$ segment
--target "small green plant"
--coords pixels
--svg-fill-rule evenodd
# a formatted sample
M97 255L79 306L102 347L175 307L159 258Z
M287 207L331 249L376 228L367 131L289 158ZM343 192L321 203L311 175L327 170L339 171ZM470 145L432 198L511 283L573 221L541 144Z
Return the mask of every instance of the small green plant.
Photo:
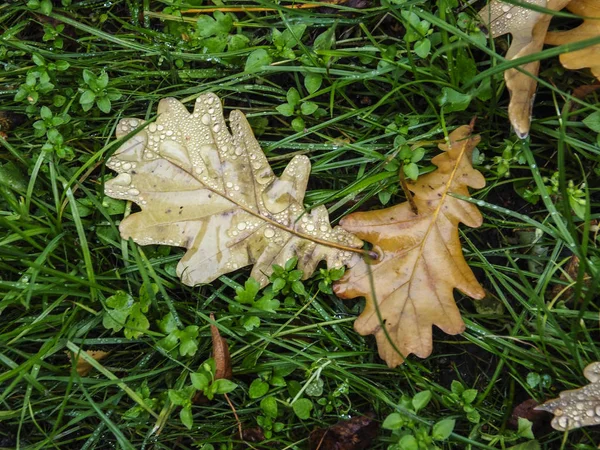
M328 414L335 411L339 414L339 410L344 404L343 398L344 396L349 404L347 396L349 389L349 385L347 381L343 381L336 389L329 393L325 396L318 399L317 402L323 409L324 413Z
M46 23L43 25L44 29L44 34L42 40L45 42L51 42L53 47L57 49L63 49L64 41L60 34L64 31L65 25L61 24L54 25L50 23Z
M112 102L120 99L122 95L118 90L112 87L108 87L109 83L109 78L107 73L103 71L97 76L88 69L83 69L83 75L84 87L80 88L81 95L79 102L84 111L89 111L95 104L103 113L110 113L112 106Z
M318 111L319 107L317 103L309 101L301 101L301 97L297 89L292 87L287 91L286 98L287 102L276 107L276 110L281 114L287 117L297 116L290 122L293 129L298 132L303 131L305 127L305 122L302 116L309 116Z
M302 24L296 24L283 31L273 29L270 39L273 44L268 49L260 48L251 52L246 60L245 69L246 72L255 72L272 63L274 59L285 59L292 60L296 59L296 55L294 48L299 44L306 29L306 25Z
M191 356L195 355L198 349L198 343L199 327L195 325L189 325L183 329L179 329L172 313L168 313L163 319L158 322L158 328L167 335L158 342L158 346L164 351L169 353L174 351L174 349L178 347L180 357L181 356Z
M234 390L238 385L230 380L222 378L220 379L215 379L216 367L215 359L210 358L200 366L198 371L190 375L192 383L195 389L202 392L209 400L213 399L215 395L228 393Z
M298 260L295 256L286 262L284 267L277 265L273 265L273 272L270 277L271 285L270 287L274 295L279 296L283 296L285 306L291 306L295 305L295 300L296 296L303 298L307 297L308 294L301 280L303 275L302 271L296 268Z
M408 10L403 10L401 13L403 19L406 27L406 32L404 36L405 43L412 44L413 51L421 58L424 58L428 56L431 50L432 44L430 37L433 31L429 22L425 20L421 20L417 14Z
M273 395L262 399L260 403L260 409L262 414L257 417L257 423L261 428L266 438L269 439L273 436L273 433L279 433L285 427L284 423L277 421L278 411L278 406L277 401Z
M492 161L495 166L498 177L510 177L510 169L514 164L518 164L522 165L526 163L525 155L522 150L522 146L521 142L513 142L505 139L505 147L500 156L495 156Z
M453 380L451 384L451 393L442 397L442 401L447 407L456 411L461 410L466 414L467 419L471 422L476 424L480 422L480 415L473 404L478 394L477 389L465 389L465 386L459 380Z
M119 291L114 295L106 299L106 307L103 317L103 326L116 332L124 328L124 335L129 339L136 339L144 334L149 329L150 324L145 314L148 312L152 299L158 290L158 286L154 283L150 284L143 284L139 291L139 300L136 301L131 295L123 291Z
M241 314L239 321L240 325L248 332L260 326L260 318L256 313L260 312L275 313L280 306L280 302L274 298L274 292L270 289L266 290L261 297L257 299L257 296L260 290L260 284L254 278L249 278L245 283L244 287L240 286L236 288L236 296L233 298L241 305L234 304L230 304L229 311L234 314ZM249 306L249 310L244 310L240 305Z
M318 273L314 279L319 280L318 287L321 292L329 294L333 294L332 286L334 282L341 279L345 272L345 267L343 266L341 267L328 269L320 268Z
M434 450L439 449L435 442L443 442L447 440L454 429L455 424L455 420L449 418L440 420L432 426L426 423L416 420L415 415L421 410L427 406L431 399L431 393L428 389L414 395L412 399L410 397L403 395L400 401L400 407L411 414L403 414L399 412L394 412L388 415L382 424L382 428L392 431L392 438L395 442L388 446L388 450Z
M587 204L585 189L586 189L585 183L581 183L578 187L573 180L568 180L566 189L567 199L571 208L577 217L583 220L585 216ZM557 170L551 177L543 177L546 193L548 195L558 197L560 196L559 179L560 174ZM517 189L517 190L523 197L526 200L535 205L539 200L541 195L538 187L537 186L533 188Z
M39 137L46 135L47 141L42 147L42 151L54 152L58 157L70 160L74 157L74 153L71 147L65 145L64 138L59 129L59 127L68 123L71 118L66 112L55 116L49 107L43 105L40 109L40 119L33 123L34 132L34 136Z
M193 416L191 408L192 406L192 400L196 390L193 386L187 386L180 389L169 389L168 394L169 400L175 405L181 407L179 414L181 422L189 429L191 429L193 425Z
M20 85L18 90L15 95L14 100L19 102L25 100L31 106L36 104L40 98L40 95L44 95L50 92L55 88L55 84L51 82L57 72L64 72L71 66L68 62L60 60L53 63L47 63L45 59L39 54L33 54L32 57L35 66L27 71L26 79L25 83ZM35 108L28 108L27 113L35 113Z
M142 399L147 408L145 408L138 404L129 409L123 414L122 419L129 421L136 421L141 422L149 419L149 413L147 409L155 410L159 409L164 404L165 396L160 394L158 397L152 397L150 389L148 385L148 381L145 379L139 387L135 391L138 396Z
M201 365L198 371L191 374L190 377L192 385L177 389L169 389L168 396L173 404L181 407L180 414L180 420L189 429L193 427L192 400L197 391L202 392L209 400L213 399L215 395L226 394L237 388L238 384L226 379L215 379L216 368L216 364L213 358L210 358Z
M26 3L28 8L33 10L38 11L43 14L48 15L52 12L53 5L51 0L30 0Z
M423 158L425 154L425 149L421 147L416 148L412 149L407 145L403 145L400 150L398 157L399 162L403 172L406 177L414 181L418 178L420 170L418 164Z

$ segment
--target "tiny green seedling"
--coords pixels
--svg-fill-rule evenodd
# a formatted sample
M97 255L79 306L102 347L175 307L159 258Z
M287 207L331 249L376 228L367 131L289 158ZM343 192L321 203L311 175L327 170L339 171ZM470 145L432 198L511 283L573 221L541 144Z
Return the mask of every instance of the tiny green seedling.
M234 298L239 304L230 303L229 310L231 313L241 315L239 322L246 331L251 331L260 326L260 318L258 314L261 312L266 313L275 313L280 305L280 301L273 298L275 294L271 289L265 290L264 294L257 299L258 294L260 290L260 284L254 278L249 278L245 283L244 287L240 286L236 288L236 295ZM241 305L249 307L249 310L242 309Z
M166 352L172 352L175 348L179 347L179 356L191 356L195 355L198 349L198 343L199 327L195 325L189 325L183 329L179 329L175 320L172 314L168 313L162 320L158 322L158 328L167 335L157 342L158 346Z
M467 419L471 422L475 424L479 423L481 418L479 413L474 406L474 402L478 394L477 389L465 389L464 385L459 380L453 380L451 384L451 393L442 397L442 401L447 407L458 411L462 410L466 415Z
M444 442L450 437L455 425L455 420L450 418L440 420L432 426L414 419L411 415L395 412L388 415L382 424L382 428L392 431L392 438L394 443L388 446L388 450L438 450L437 442ZM427 406L433 396L430 391L426 390L415 394L413 398L403 395L400 402L400 406L414 416L421 410Z
M139 300L136 301L131 295L123 291L119 291L114 295L110 297L106 300L106 309L103 316L103 326L116 332L124 328L124 335L129 339L136 339L143 335L150 327L150 323L145 314L148 312L152 296L148 293L147 285L144 284L140 289L139 294ZM148 286L153 296L159 290L155 283Z
M297 89L293 88L290 88L286 95L287 102L276 107L276 110L281 114L287 117L296 116L291 123L293 129L298 132L303 131L305 127L305 122L302 116L309 116L314 114L319 108L317 103L309 101L301 101L301 97Z
M83 69L83 75L84 87L80 88L81 95L79 102L84 111L89 111L95 104L103 113L110 113L112 106L112 102L120 99L122 95L118 90L112 87L108 87L109 83L109 78L107 73L103 71L97 76L89 70Z

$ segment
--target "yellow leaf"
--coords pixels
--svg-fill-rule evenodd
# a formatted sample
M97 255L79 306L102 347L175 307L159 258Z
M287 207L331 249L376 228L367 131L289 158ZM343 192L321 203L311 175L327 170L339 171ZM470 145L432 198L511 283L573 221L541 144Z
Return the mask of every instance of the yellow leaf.
M361 247L363 242L339 227L331 228L326 208L322 205L309 212L304 211L303 201L310 171L310 162L306 156L294 156L279 179L275 176L244 115L237 110L230 113L231 134L226 126L220 99L215 94L204 94L197 99L193 113L189 113L183 104L172 98L162 99L158 107L159 118L124 143L106 165L120 174L105 184L105 193L111 197L136 202L142 210L124 219L119 228L123 239L131 238L140 245L159 244L184 247L188 250L179 263L176 271L186 285L209 283L221 275L248 265L254 265L251 275L262 285L266 285L274 263L283 266L288 259L298 256L298 266L308 278L321 260L326 260L329 267L341 267L353 254L353 249ZM136 119L122 119L117 128L117 137L124 137L143 122Z
M585 17L582 24L571 30L565 31L549 32L546 37L545 43L551 45L560 45L574 43L596 37L600 37L600 3L596 0L572 0L567 6L568 10L577 15ZM575 70L585 68L590 68L595 77L600 81L600 44L596 44L576 51L564 53L560 55L560 61L564 67L571 70Z
M422 358L429 356L432 350L432 324L449 334L458 334L464 330L464 324L453 298L454 287L476 299L484 298L484 292L463 257L458 230L459 222L476 228L482 224L482 216L475 205L453 197L451 193L469 196L468 187L483 188L486 179L470 165L472 151L479 141L479 136L471 136L472 127L462 126L450 134L450 144L438 146L444 152L431 160L439 168L409 185L418 214L414 213L408 202L382 210L354 213L344 218L340 224L348 231L373 244L373 249L380 257L371 263L357 257L355 264L335 286L335 293L342 298L366 297L366 308L355 323L355 329L362 335L375 334L380 355L391 368L400 364L408 354L413 353Z
M488 27L493 38L509 33L512 35L512 41L505 58L511 60L535 54L542 50L548 27L552 16L548 14L540 13L524 6L518 6L499 0L492 0L479 13L482 20ZM537 83L533 76L537 76L540 64L538 60L524 65L518 67L524 72L513 68L506 70L504 74L507 87L511 95L508 112L511 123L516 133L521 139L528 136L531 123L531 114ZM571 0L524 0L524 4L529 4L555 11L562 9Z
M559 394L559 398L550 400L534 409L541 410L547 411L555 415L551 423L552 427L559 431L571 430L585 426L596 425L600 424L600 362L595 362L588 365L584 370L584 376L592 383L577 389L564 391Z

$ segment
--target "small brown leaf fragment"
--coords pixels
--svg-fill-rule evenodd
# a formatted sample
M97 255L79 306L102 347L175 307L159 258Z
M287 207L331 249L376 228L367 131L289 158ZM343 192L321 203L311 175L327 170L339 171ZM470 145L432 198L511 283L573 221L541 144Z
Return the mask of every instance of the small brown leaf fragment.
M535 54L542 50L548 27L552 16L523 6L518 6L499 0L493 0L478 13L488 28L493 38L509 33L512 35L512 41L506 56L507 61ZM534 61L518 67L523 71L512 68L505 71L504 75L507 88L511 95L508 112L511 123L517 135L523 139L528 136L531 123L531 114L537 83L534 77L539 73L540 61ZM562 9L570 0L524 0L525 3L555 11Z
M333 286L339 298L347 299L362 296L366 298L365 309L355 323L355 329L362 335L375 334L380 357L392 368L400 364L408 354L413 353L422 358L429 356L432 351L432 324L449 334L458 334L464 330L464 325L452 293L455 288L475 299L481 299L486 295L463 257L458 228L460 222L472 227L479 227L484 219L475 205L451 196L452 193L469 197L469 187L481 188L485 186L484 176L472 167L471 160L472 151L479 142L479 136L472 136L471 126L461 126L449 135L449 143L438 145L443 152L430 161L439 168L408 185L419 214L415 214L408 202L381 210L354 213L347 216L340 223L344 228L373 245L373 250L380 256L374 261L368 262L358 257L342 279Z
M373 442L377 436L379 428L379 423L375 421L372 413L367 415L354 417L348 420L342 421L328 428L319 428L312 431L309 437L309 446L310 450L366 450L372 448Z
M93 368L93 366L83 358L78 355L76 362L76 371L80 376L84 376L88 375ZM97 350L88 350L84 351L95 360L99 361L103 359L110 354L108 352ZM71 362L73 357L72 352L67 352L68 357Z
M126 141L105 164L119 175L105 183L105 193L110 197L132 201L140 205L141 211L127 216L119 225L120 235L141 245L158 244L184 247L188 250L177 265L177 273L183 283L192 286L211 282L219 276L249 265L254 265L251 275L263 286L267 284L274 264L284 266L286 261L295 256L305 278L309 278L320 262L325 259L329 268L344 266L363 243L340 227L331 227L326 207L321 205L308 212L304 209L303 202L310 172L310 159L304 155L297 155L289 163L280 177L276 177L245 116L239 111L232 111L229 117L230 132L224 117L221 101L215 94L205 94L197 98L193 114L189 113L185 106L174 98L161 99L158 108L159 118ZM122 119L117 126L117 137L122 138L144 123L137 119Z
M213 353L213 357L215 361L216 368L215 375L215 379L232 379L232 368L228 345L226 339L221 337L218 328L212 324L210 325L211 331ZM211 320L215 321L214 314L210 315Z
M535 410L539 403L533 399L527 399L519 404L514 408L508 423L511 428L518 429L518 419L523 418L532 422L534 431L541 428L543 422L547 419L548 413L540 410Z
M535 409L549 412L555 415L551 423L552 427L559 431L564 431L571 430L585 426L600 425L600 362L595 362L588 365L584 370L584 375L591 383L578 389L564 391L559 394L559 398L550 400L539 406Z
M256 442L261 442L265 440L264 431L259 427L254 427L252 428L247 428L243 430L242 439L247 442L258 443Z
M600 2L597 0L573 0L565 7L572 13L580 16L585 17L582 24L571 30L550 32L546 34L545 43L551 45L557 45L570 44L600 36ZM586 68L590 68L593 75L600 81L600 44L595 44L582 49L571 52L564 53L560 55L560 61L565 68L572 70L576 70Z

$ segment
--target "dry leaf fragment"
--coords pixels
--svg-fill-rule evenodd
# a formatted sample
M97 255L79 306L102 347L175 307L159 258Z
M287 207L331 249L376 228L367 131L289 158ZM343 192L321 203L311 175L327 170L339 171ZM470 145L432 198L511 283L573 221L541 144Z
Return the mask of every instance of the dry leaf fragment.
M571 30L565 31L549 32L546 36L545 43L551 45L560 45L573 43L600 36L600 3L596 0L573 0L566 6L571 13L584 17L586 17L581 25ZM600 44L596 44L577 51L564 53L560 55L560 61L564 67L571 70L575 70L585 68L590 68L595 77L600 81Z
M335 293L342 298L366 297L366 308L355 323L355 328L361 335L375 334L380 355L391 368L401 363L410 352L424 358L432 353L432 324L449 334L459 334L465 329L453 296L454 287L475 299L482 299L485 294L463 257L458 231L460 221L471 227L481 226L482 217L476 206L451 196L452 193L469 196L468 187L483 188L486 180L471 164L472 151L479 141L479 136L471 136L472 127L462 126L450 134L450 143L438 146L445 152L431 159L438 169L420 178L408 186L414 194L414 201L419 211L415 215L408 202L382 210L354 213L344 218L341 223L344 228L370 243L380 256L378 260L370 263L358 258L356 263L335 286Z
M493 38L509 33L512 35L512 42L506 55L506 59L511 60L534 54L542 49L549 24L552 17L551 15L538 12L523 6L518 6L499 0L492 0L478 13L489 29ZM540 64L539 60L519 66L526 74L514 68L506 70L504 75L507 88L511 95L508 112L510 121L517 135L523 139L528 136L531 122L531 114L537 83L537 81L530 75L537 76ZM528 3L532 5L555 11L562 9L571 0L523 0L524 4Z
M232 379L232 368L228 345L227 340L221 336L219 330L215 325L211 324L210 327L211 331L213 355L216 367L215 375L215 379ZM210 314L211 320L215 321L214 315Z
M585 426L596 425L600 424L600 362L594 362L585 367L583 374L591 383L578 389L564 391L559 394L559 398L550 400L539 406L535 409L549 412L555 415L551 423L552 427L559 431L571 430Z
M327 428L317 428L310 433L309 440L309 448L312 450L366 450L373 447L373 442L377 436L379 428L379 423L374 420L374 414L369 414L362 416L357 416L347 420L343 420Z
M83 358L77 355L76 364L76 369L77 373L81 376L86 376L93 368L93 366ZM88 350L84 351L95 360L99 361L105 358L110 353L105 351L97 350ZM70 362L72 360L73 356L72 352L66 352Z
M237 110L230 113L231 134L227 129L220 100L215 94L206 94L198 97L192 114L178 101L172 98L162 99L158 107L159 118L124 143L107 162L107 166L120 174L105 184L105 193L110 197L134 201L142 210L126 218L120 225L121 236L126 239L131 238L140 245L159 244L184 247L188 250L177 266L177 272L184 283L191 286L212 281L221 275L254 263L251 276L266 286L273 264L283 265L293 256L298 256L298 266L308 278L321 260L326 260L329 267L341 267L352 255L352 248L360 248L363 242L339 227L331 228L326 208L322 205L306 213L302 204L310 171L310 162L306 156L294 156L279 179L275 176L244 115ZM117 128L117 137L122 138L142 123L136 119L122 119Z

